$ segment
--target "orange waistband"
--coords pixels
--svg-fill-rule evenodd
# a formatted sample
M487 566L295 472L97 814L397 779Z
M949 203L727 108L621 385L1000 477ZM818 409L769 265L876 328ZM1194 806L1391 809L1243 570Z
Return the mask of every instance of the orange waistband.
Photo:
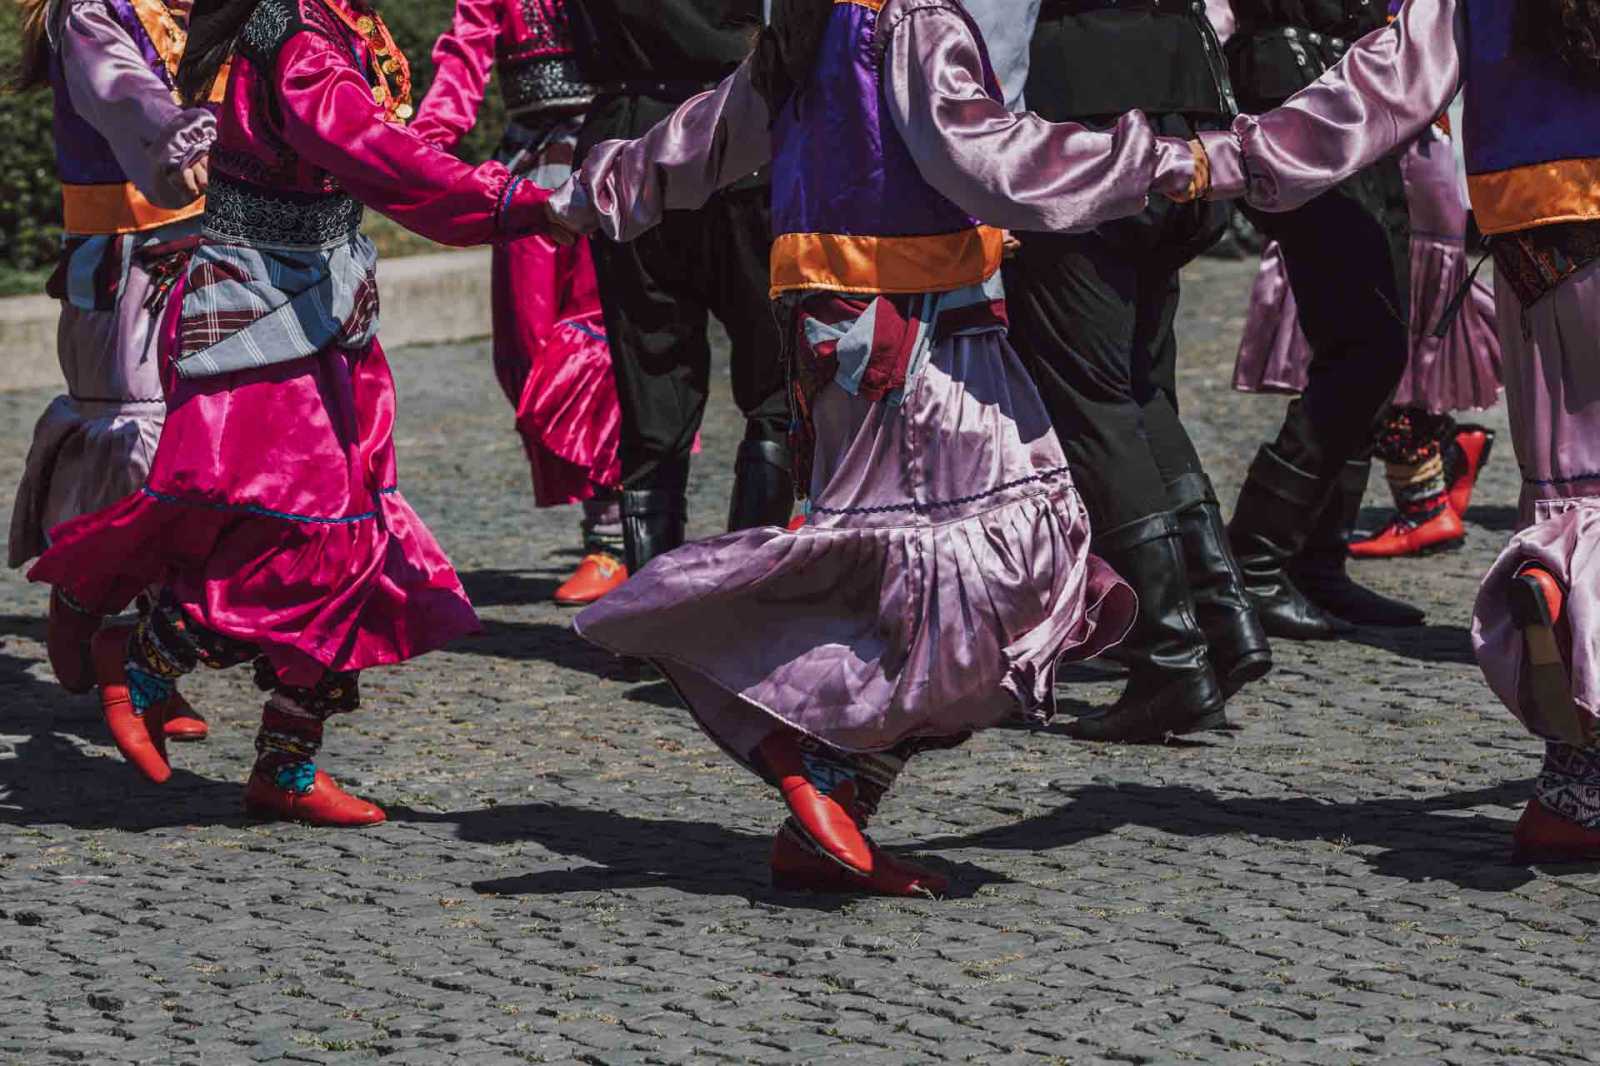
M1579 158L1527 165L1506 170L1468 176L1469 196L1480 231L1486 234L1502 233L1560 222L1600 219L1600 158Z
M1003 232L993 227L980 226L950 234L907 237L884 237L805 233L782 234L775 239L771 255L771 296L798 290L824 290L842 292L895 294L949 291L982 282L1000 268Z
M63 229L70 234L85 235L139 232L200 215L204 210L204 197L180 209L167 209L151 204L131 182L118 184L63 185Z

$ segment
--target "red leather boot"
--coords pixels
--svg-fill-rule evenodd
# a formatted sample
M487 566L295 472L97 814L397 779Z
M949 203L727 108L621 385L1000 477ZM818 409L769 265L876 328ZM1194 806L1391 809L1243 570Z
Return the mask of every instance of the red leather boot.
M1446 473L1450 505L1457 515L1464 516L1469 505L1478 479L1490 456L1495 439L1495 431L1479 425L1458 425L1455 437L1445 445Z
M166 783L172 772L167 757L161 703L150 707L141 715L136 713L129 694L125 665L128 643L132 630L126 626L100 629L91 640L91 654L95 675L99 683L103 715L115 745L125 758L148 779L155 783Z
M279 787L269 772L258 765L253 771L244 792L244 806L248 812L257 816L330 827L357 827L379 824L386 820L385 812L378 806L346 792L325 772L316 769L310 788L304 791Z
M792 729L780 728L772 733L759 745L757 752L779 789L798 829L825 855L847 869L863 875L871 874L873 867L872 848L862 833L850 810L856 799L856 782L850 779L840 781L828 792L821 791L813 779L817 766L809 773L802 744L812 744Z
M1565 590L1558 579L1545 567L1535 562L1526 562L1515 572L1509 594L1509 608L1513 622L1522 635L1524 663L1519 682L1520 698L1541 726L1539 733L1581 747L1589 746L1592 732L1588 717L1573 701L1569 672L1561 647L1560 633L1564 606Z
M1417 521L1399 512L1383 530L1366 539L1352 540L1349 544L1349 554L1356 558L1392 558L1429 554L1458 547L1465 540L1466 530L1458 514L1448 504L1437 510L1434 515Z
M84 694L94 687L96 679L90 652L90 641L103 624L103 616L84 612L70 605L57 590L52 589L49 602L46 638L48 659L59 684L71 694Z
M1600 830L1589 829L1556 814L1535 798L1530 800L1513 832L1512 863L1559 863L1600 861Z
M167 741L192 742L205 740L209 734L208 724L192 707L182 693L174 690L173 694L159 705L164 719L163 731Z
M622 585L629 576L626 566L614 556L603 552L596 552L585 557L571 577L555 590L553 597L555 603L564 606L583 606L593 603Z
M806 837L791 818L781 826L774 840L770 860L772 887L785 891L806 891L822 893L863 894L908 897L940 897L948 890L948 880L941 875L893 856L869 842L872 869L866 874L855 873L821 852Z

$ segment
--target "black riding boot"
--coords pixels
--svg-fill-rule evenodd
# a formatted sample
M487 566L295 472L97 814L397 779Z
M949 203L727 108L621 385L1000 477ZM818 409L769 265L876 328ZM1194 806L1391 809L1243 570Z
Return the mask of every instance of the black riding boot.
M635 575L652 559L682 545L685 539L686 509L685 491L681 489L648 489L644 490L624 490L620 498L625 550L625 561L630 575Z
M1245 587L1266 633L1273 637L1295 640L1329 640L1350 630L1350 625L1331 615L1302 594L1284 568L1303 548L1315 518L1321 513L1332 487L1314 475L1296 468L1279 457L1269 445L1262 445L1250 468L1228 530L1228 540L1245 578Z
M1244 686L1265 676L1273 664L1267 637L1246 590L1244 576L1230 548L1219 505L1208 477L1200 472L1184 475L1167 484L1168 497L1179 524L1185 565L1197 621L1209 645L1211 662L1225 694L1230 697Z
M1422 610L1364 587L1352 580L1346 571L1348 537L1354 528L1371 473L1371 459L1347 460L1337 476L1335 489L1302 549L1287 565L1292 582L1307 598L1327 612L1350 624L1388 627L1421 626L1426 618Z
M785 526L792 516L794 501L794 487L788 447L776 441L746 439L738 446L728 521L728 531L733 531L772 525Z
M1138 595L1138 612L1122 647L1131 672L1124 694L1104 713L1076 719L1066 730L1071 735L1084 740L1123 742L1159 742L1167 737L1226 727L1225 699L1209 659L1206 638L1196 621L1182 554L1178 522L1172 515L1161 512L1124 525L1095 538L1092 550L1117 571Z

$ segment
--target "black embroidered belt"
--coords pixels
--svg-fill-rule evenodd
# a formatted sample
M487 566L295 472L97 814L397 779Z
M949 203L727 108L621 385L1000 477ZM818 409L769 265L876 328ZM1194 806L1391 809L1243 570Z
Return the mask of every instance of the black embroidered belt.
M266 188L214 173L208 190L202 230L207 238L237 243L323 249L348 241L358 233L364 211L359 201L343 193L302 193Z
M1600 258L1600 221L1578 221L1553 224L1489 237L1489 244L1497 268L1497 281L1505 280L1524 307L1529 307L1588 264Z
M514 114L533 110L579 108L589 105L595 94L594 87L580 79L575 58L570 55L545 55L501 60L496 70L507 112Z

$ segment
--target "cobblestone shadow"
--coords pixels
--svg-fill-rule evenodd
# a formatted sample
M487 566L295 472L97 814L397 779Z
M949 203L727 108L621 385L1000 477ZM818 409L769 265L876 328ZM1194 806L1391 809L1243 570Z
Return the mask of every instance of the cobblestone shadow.
M591 865L562 870L546 870L472 882L472 889L485 895L543 895L662 886L700 895L739 895L753 902L828 911L839 909L848 898L774 891L766 875L771 836L732 829L710 822L641 817L600 809L542 802L438 813L397 806L388 809L392 822L455 823L460 840L489 844L530 842L559 855L587 860ZM967 898L983 886L1010 879L970 863L954 863L929 855L917 858L951 877L951 898Z
M1504 892L1534 879L1526 868L1508 864L1508 820L1483 815L1450 813L1483 806L1513 806L1525 801L1533 785L1530 778L1473 790L1414 799L1390 798L1341 803L1306 797L1221 796L1195 787L1136 784L1096 784L1065 790L1071 801L1045 814L997 828L925 841L924 847L935 850L977 848L1033 852L1071 846L1126 826L1140 826L1183 837L1242 834L1288 842L1332 841L1356 853L1377 872L1411 881L1448 881L1465 888Z

